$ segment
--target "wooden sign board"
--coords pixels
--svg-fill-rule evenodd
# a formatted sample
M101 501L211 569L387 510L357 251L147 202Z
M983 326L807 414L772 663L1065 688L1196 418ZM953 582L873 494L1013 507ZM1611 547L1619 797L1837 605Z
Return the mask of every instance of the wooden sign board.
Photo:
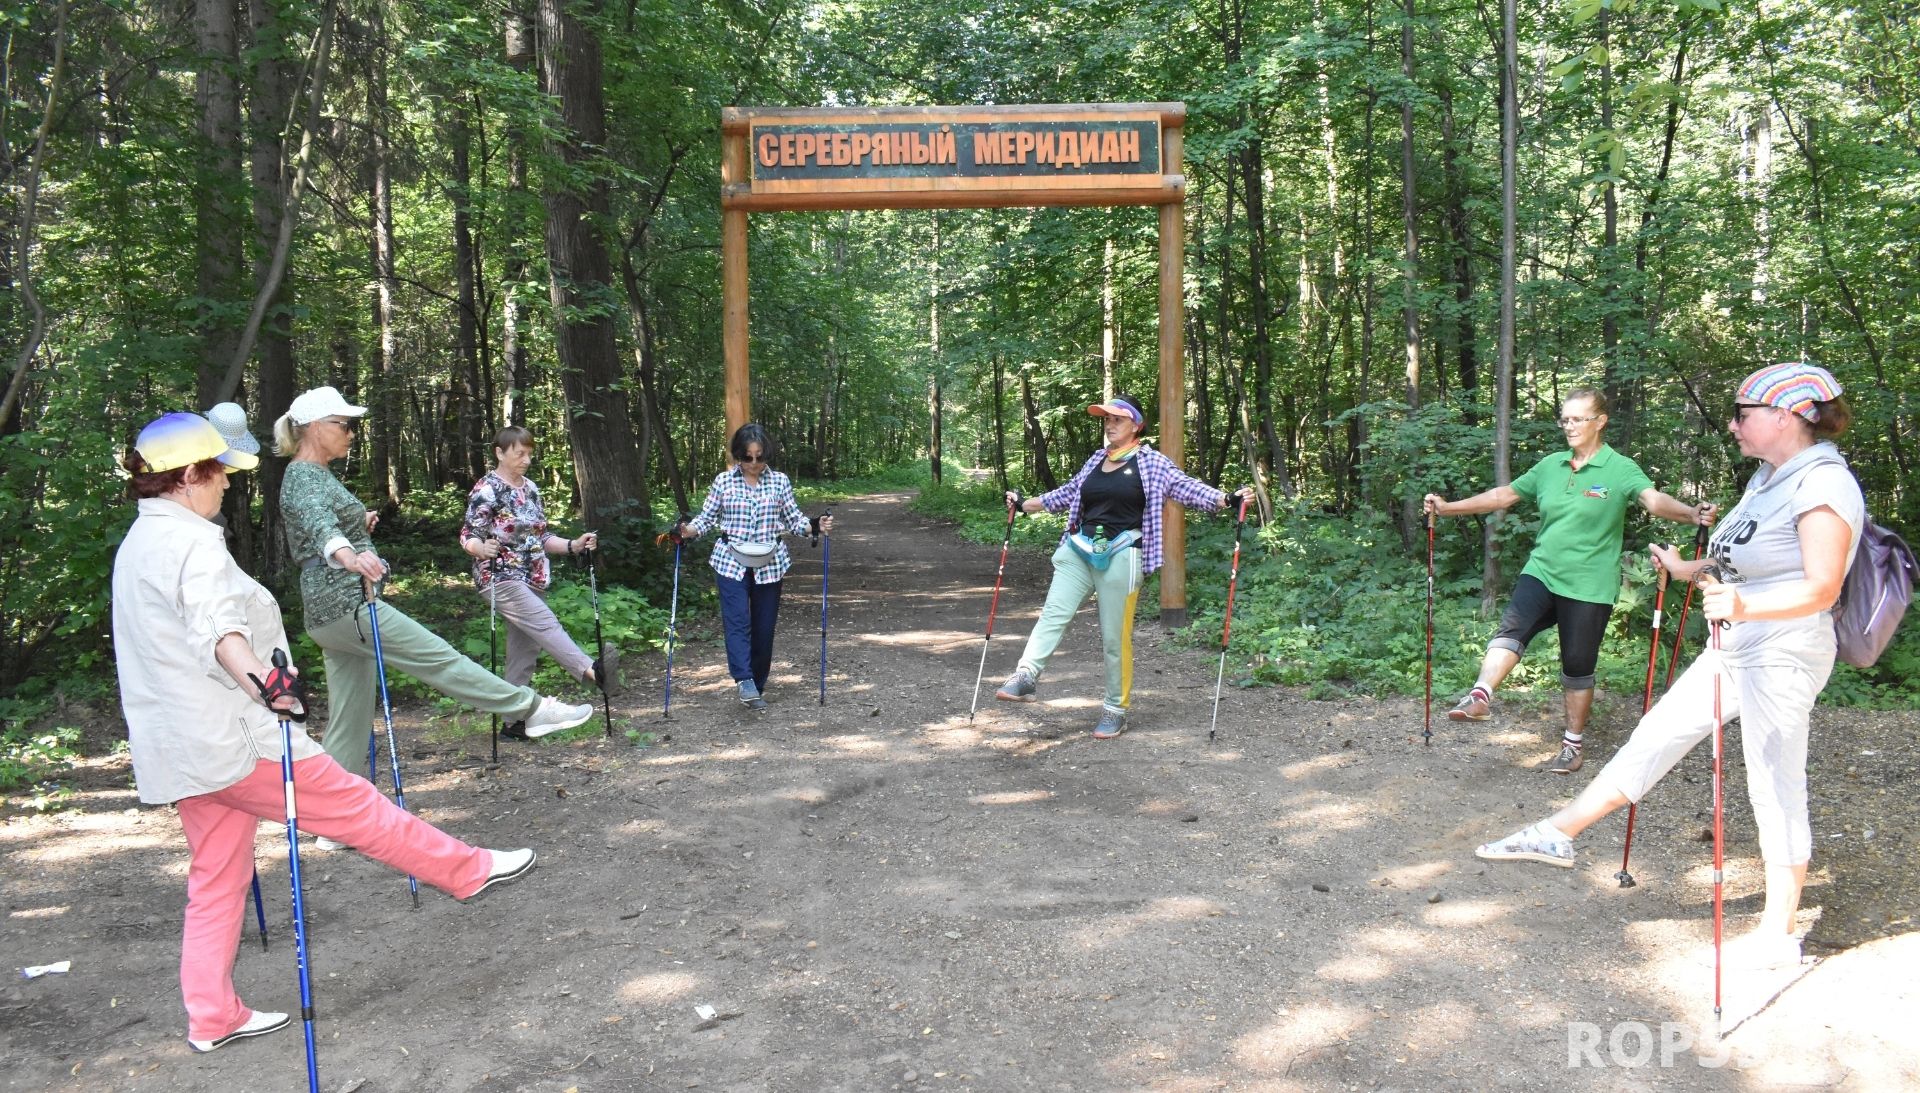
M1184 124L1181 104L1112 104L1088 106L1057 106L775 110L741 109L723 112L723 133L745 145L745 169L723 186L723 206L743 210L1073 204L1166 204L1180 201L1184 187L1177 164L1167 164L1164 130Z

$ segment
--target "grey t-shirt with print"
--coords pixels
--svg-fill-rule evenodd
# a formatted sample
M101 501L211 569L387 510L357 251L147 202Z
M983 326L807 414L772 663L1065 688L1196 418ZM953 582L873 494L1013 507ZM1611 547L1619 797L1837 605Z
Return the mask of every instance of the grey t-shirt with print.
M1717 524L1708 551L1719 565L1725 582L1739 586L1743 595L1767 591L1805 578L1798 531L1799 517L1819 507L1828 507L1845 520L1851 532L1846 556L1849 567L1865 521L1865 504L1860 488L1834 444L1820 441L1775 469L1763 464L1750 479L1740 503ZM1735 622L1723 635L1723 652L1728 664L1735 667L1796 666L1825 670L1835 658L1835 638L1830 610L1791 619Z

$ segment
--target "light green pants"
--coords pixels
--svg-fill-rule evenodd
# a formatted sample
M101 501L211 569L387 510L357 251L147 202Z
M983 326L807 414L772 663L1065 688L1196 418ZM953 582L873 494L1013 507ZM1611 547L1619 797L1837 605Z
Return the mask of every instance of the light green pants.
M1124 551L1103 570L1097 570L1063 540L1053 556L1054 576L1043 608L1018 662L1038 680L1061 640L1069 622L1089 596L1096 596L1105 661L1106 691L1104 701L1107 708L1120 711L1128 710L1133 675L1132 634L1137 597L1144 578L1141 572L1142 552L1137 546Z
M530 688L511 685L471 660L384 600L378 606L382 657L389 675L401 671L447 696L510 721L528 718L539 705L540 696ZM367 611L363 603L354 614L308 631L323 653L329 714L321 743L328 754L349 771L363 771L367 753L367 737L378 711L379 684Z

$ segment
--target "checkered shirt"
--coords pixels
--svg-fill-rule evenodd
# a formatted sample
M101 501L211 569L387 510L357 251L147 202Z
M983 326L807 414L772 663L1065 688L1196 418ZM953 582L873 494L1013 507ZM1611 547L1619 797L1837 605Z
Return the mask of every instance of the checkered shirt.
M688 522L689 529L701 535L716 528L727 537L745 542L777 543L775 561L754 571L755 584L768 584L780 581L791 567L791 557L781 535L809 535L810 522L795 501L790 480L784 473L769 468L762 472L757 486L750 486L737 466L715 476L700 513ZM710 566L721 576L736 580L743 579L748 571L731 551L716 543L710 557Z

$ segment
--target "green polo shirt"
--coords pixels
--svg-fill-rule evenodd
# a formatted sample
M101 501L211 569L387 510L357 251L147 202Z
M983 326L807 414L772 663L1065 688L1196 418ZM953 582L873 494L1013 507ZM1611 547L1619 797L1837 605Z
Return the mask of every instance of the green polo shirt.
M1640 467L1604 444L1581 468L1573 469L1571 449L1546 457L1510 484L1514 491L1537 505L1542 516L1539 536L1522 574L1534 576L1556 595L1585 602L1611 604L1618 598L1624 521L1628 507L1655 485Z

